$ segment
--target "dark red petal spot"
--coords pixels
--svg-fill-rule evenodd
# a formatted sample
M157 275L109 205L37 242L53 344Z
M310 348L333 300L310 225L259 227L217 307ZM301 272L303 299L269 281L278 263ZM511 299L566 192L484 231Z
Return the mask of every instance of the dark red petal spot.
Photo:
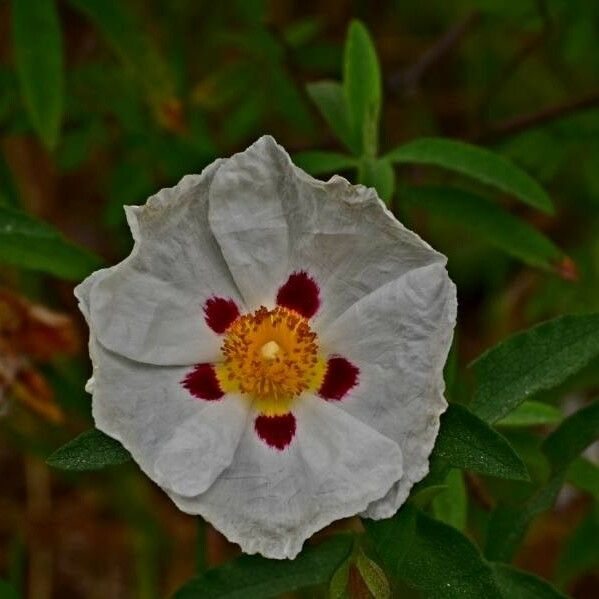
M207 324L212 330L218 334L224 333L229 326L239 317L239 310L236 304L233 300L220 297L212 297L207 300L204 306L205 319Z
M317 311L320 305L318 284L304 271L301 271L291 274L287 281L279 290L277 296L277 305L294 310L306 318L311 318Z
M340 400L345 396L348 391L356 385L358 381L359 369L345 358L341 357L333 357L328 360L326 373L322 384L318 392L320 396L328 400Z
M194 397L210 401L222 398L224 394L221 388L213 365L208 363L203 363L195 366L193 370L187 374L181 383Z
M281 416L269 416L261 415L256 418L255 423L255 429L259 437L271 447L282 450L289 445L295 434L296 430L296 419L291 412Z

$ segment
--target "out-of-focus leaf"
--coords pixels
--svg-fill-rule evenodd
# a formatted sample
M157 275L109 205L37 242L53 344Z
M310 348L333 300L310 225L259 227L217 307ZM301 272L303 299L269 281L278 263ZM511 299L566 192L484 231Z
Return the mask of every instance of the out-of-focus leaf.
M170 130L175 130L182 126L182 118L181 109L176 97L174 79L167 63L137 14L131 9L131 5L123 2L113 3L106 0L68 0L71 5L86 16L100 32L108 44L138 83L143 91L146 100L152 108L158 122Z
M191 580L175 593L174 599L195 599L199 597L206 599L267 599L310 586L327 583L340 565L348 556L352 547L352 538L339 535L316 546L307 547L293 560L270 560L254 555L244 555L208 571L202 575Z
M423 594L423 596L439 599L481 599L503 599L496 582L492 568L481 555L477 547L466 537L454 528L431 518L421 513L417 513L415 533L409 542L409 547L398 568L399 578Z
M511 428L527 427L554 424L561 421L563 417L562 412L556 407L540 402L539 401L526 401L521 404L506 416L500 420L496 422L496 426Z
M285 28L283 35L286 41L291 47L296 48L312 41L323 28L323 23L321 19L317 17L310 16L292 23Z
M549 482L538 490L528 499L520 505L499 506L492 512L488 527L485 554L489 559L500 561L510 561L514 555L527 530L530 523L535 517L552 506L559 491L563 484L564 474L556 474L550 478Z
M303 133L310 135L314 129L314 125L310 114L303 98L300 94L294 81L282 65L275 64L271 66L270 79L269 99L274 100L274 105L276 109L286 120L290 124Z
M373 561L360 550L357 555L356 562L356 566L373 599L388 599L391 595L389 583L383 571L378 564Z
M395 174L392 166L387 160L365 157L360 161L358 175L358 182L366 186L375 188L380 198L388 204L393 195L395 186Z
M599 467L585 458L581 457L575 459L568 468L567 477L567 481L579 489L588 493L599 503Z
M408 502L402 506L394 516L388 519L375 521L368 519L363 520L364 526L387 570L397 578L400 574L400 566L406 554L410 550L416 530L417 509Z
M73 280L78 280L83 278L101 265L101 260L90 252L73 244L65 239L60 233L47 224L32 217L25 213L2 205L0 209L0 262L27 269L40 271L60 277Z
M516 480L529 480L528 472L523 462L504 437L475 415L466 408L458 404L451 404L441 418L441 426L431 458L431 470L435 462L439 462L448 466L472 470L479 473L491 476Z
M131 455L119 442L96 429L92 429L83 433L58 449L48 457L46 461L50 466L64 470L79 471L97 470L109 466L122 464L131 460Z
M347 104L342 86L338 82L330 81L321 81L313 83L307 85L307 92L318 108L321 114L331 130L344 145L354 154L359 154L359 146L353 136L352 128L349 119Z
M64 95L64 83L62 41L59 20L54 0L12 0L11 5L13 42L17 69L21 90L33 127L46 147L52 149L57 145L63 115Z
M556 430L544 439L542 446L543 451L550 461L555 471L560 471L568 467L570 463L592 443L599 438L599 399L579 410L565 419Z
M505 416L536 392L554 387L581 369L599 354L599 314L584 315L565 315L514 335L486 352L473 363L477 385L472 408L475 413L486 421L493 422Z
M437 519L461 531L465 531L467 515L467 497L463 474L459 469L452 469L447 476L445 483L447 488L436 496L432 502L433 513Z
M357 161L353 157L338 153L323 151L308 151L295 154L292 157L294 163L298 166L314 176L326 173L338 172L344 170L357 167Z
M587 516L580 522L566 542L558 559L555 575L556 583L563 587L578 576L599 566L599 544L597 540L599 536L599 509L596 505Z
M504 599L565 599L567 597L545 580L531 573L519 570L511 566L501 563L493 563L492 565L498 585L503 595Z
M343 85L348 108L349 120L353 133L353 139L357 141L362 152L367 155L372 156L376 155L378 142L378 128L382 97L381 77L378 59L374 45L367 28L359 20L355 20L350 23L347 35L344 52L343 77Z
M456 140L440 138L421 138L401 146L390 152L387 157L390 161L398 163L411 163L437 166L466 175L518 198L525 203L547 213L553 213L552 202L541 186L524 171L510 161L491 151Z
M348 599L348 586L350 566L350 561L347 560L341 564L332 576L329 586L329 599Z
M19 595L13 586L4 580L0 580L0 599L19 599Z
M413 504L418 508L423 509L427 507L439 494L448 489L447 484L431 484L413 492L410 499Z
M566 257L556 245L541 233L524 221L512 215L496 204L484 198L463 190L440 187L428 186L403 189L407 200L425 209L446 223L464 228L472 235L493 245L510 255L532 266L561 274L561 264Z

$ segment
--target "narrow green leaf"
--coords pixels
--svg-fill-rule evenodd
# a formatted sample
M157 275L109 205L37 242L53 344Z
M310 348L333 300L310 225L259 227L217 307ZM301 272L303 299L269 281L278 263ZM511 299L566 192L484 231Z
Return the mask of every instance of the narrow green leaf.
M80 280L102 265L101 260L90 252L73 244L65 239L60 233L49 225L32 217L25 213L6 206L0 206L0 262L21 268L40 271L60 277L73 280Z
M64 82L62 40L59 20L54 0L12 0L11 5L13 43L17 70L21 91L32 125L45 146L53 150L58 141L63 114L64 96Z
M541 186L523 170L505 158L489 150L451 139L437 138L420 138L394 149L386 156L390 161L398 163L412 163L436 166L465 175L516 197L525 203L547 213L553 213L553 207L550 199Z
M378 142L378 126L381 107L382 89L380 69L378 59L374 45L367 28L359 20L355 20L350 23L346 40L344 52L343 79L344 91L349 113L349 119L353 133L353 139L357 140L362 153L372 156L376 155Z
M496 422L496 426L507 428L513 428L537 426L554 424L561 421L563 417L562 412L556 407L540 402L539 401L525 401L506 416L500 420Z
M318 108L322 116L337 138L354 154L359 154L361 148L354 138L351 124L350 124L347 104L343 89L340 83L332 81L321 81L319 82L311 83L307 85L307 92Z
M400 576L400 566L406 554L410 550L416 530L416 520L418 511L410 502L402 506L394 516L388 519L375 521L364 518L363 523L368 535L371 539L378 554L389 573L396 577Z
M527 223L485 198L462 190L442 187L428 186L403 189L407 201L425 209L445 223L463 228L474 237L483 240L529 265L559 274L560 263L565 257L562 251L545 236Z
M292 157L294 163L298 166L314 176L326 173L332 173L357 167L357 161L353 157L338 153L323 151L308 151L295 154Z
M90 429L58 449L47 458L46 463L55 468L66 470L78 471L97 470L109 466L118 465L131 460L131 455L119 442L96 429Z
M503 599L496 582L493 570L480 553L478 549L469 539L454 528L418 512L416 519L416 529L409 548L398 568L399 578L428 597L435 599L481 599Z
M373 599L386 599L390 598L391 594L389 583L383 571L379 565L366 556L361 549L357 554L356 566Z
M560 317L514 335L486 352L473 363L477 385L472 409L478 416L489 422L493 422L505 416L538 391L555 387L588 364L593 358L599 355L599 314L584 315L569 315Z
M452 467L472 470L479 473L491 476L516 480L529 480L525 465L506 439L500 434L462 405L452 403L441 419L441 426L431 458L431 468L435 467L433 462L440 462Z
M385 203L389 203L393 195L395 187L395 174L392 165L387 161L383 159L377 159L365 157L360 161L358 175L358 182L368 187L374 187L380 197Z
M522 504L506 506L500 505L492 512L488 527L485 554L488 559L500 561L511 561L518 547L525 535L528 527L532 520L541 513L552 507L559 491L563 485L564 477L563 473L552 476L547 484L542 487Z
M555 577L557 584L564 586L577 577L599 567L599 544L597 540L599 536L599 508L596 504L587 516L580 522L566 542L559 557L556 568Z
M332 576L329 586L329 599L349 599L348 594L348 587L350 567L350 560L346 560L339 566Z
M461 531L465 531L467 515L467 498L466 489L462 472L458 469L452 469L446 479L446 490L438 494L432 501L433 513L437 519Z
M195 599L199 597L206 599L268 599L303 588L319 584L328 583L334 573L351 552L353 541L351 537L339 535L315 546L306 547L295 560L271 560L255 555L243 555L211 570L187 583L175 593L174 599Z
M574 460L569 466L566 477L568 482L581 490L590 494L599 505L599 467L585 458L579 457Z
M441 493L448 489L448 484L432 484L418 489L415 488L411 495L410 499L413 505L421 509L425 508Z
M501 563L494 563L492 564L496 579L503 595L505 599L567 599L564 595L547 581L531 573L519 570L511 566Z
M560 471L568 467L573 460L592 443L599 438L599 399L579 410L564 420L557 429L544 439L542 446L543 451L550 461L554 471Z

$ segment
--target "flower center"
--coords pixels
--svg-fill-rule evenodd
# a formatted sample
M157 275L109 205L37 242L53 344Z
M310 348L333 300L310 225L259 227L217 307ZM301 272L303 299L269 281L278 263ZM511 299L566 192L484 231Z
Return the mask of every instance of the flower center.
M223 390L245 394L255 401L260 412L267 415L279 415L289 412L291 401L303 392L318 389L324 377L327 364L319 356L317 335L311 329L308 320L295 311L280 306L270 310L262 306L253 313L238 317L227 330L222 347L224 361L216 366L217 377Z

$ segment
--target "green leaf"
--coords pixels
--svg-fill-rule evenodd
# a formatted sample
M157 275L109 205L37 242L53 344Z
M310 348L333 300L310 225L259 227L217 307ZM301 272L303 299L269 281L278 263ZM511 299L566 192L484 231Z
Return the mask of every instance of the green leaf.
M562 251L551 241L541 233L524 221L512 215L499 206L484 198L463 190L432 186L409 188L403 190L407 200L416 205L423 208L445 223L463 228L474 237L490 244L531 266L560 274L560 261L566 258Z
M0 599L19 599L19 595L12 585L5 581L0 579Z
M352 153L359 154L361 148L354 138L351 124L350 124L347 104L343 89L340 83L332 81L322 81L308 84L307 89L308 94L315 103L324 119L335 135Z
M553 213L553 207L550 199L541 186L523 170L505 158L491 151L456 140L440 138L421 138L408 143L393 150L386 156L390 161L398 163L412 163L436 166L465 175L516 197L525 203L547 213Z
M510 561L513 557L528 528L531 521L539 514L551 508L559 491L562 487L564 478L562 473L551 477L548 483L541 488L522 504L511 506L500 505L492 512L488 527L485 554L489 559L501 561Z
M429 598L458 599L502 599L491 567L482 556L476 546L466 537L454 528L427 516L419 512L416 517L416 529L408 550L398 568L400 579Z
M573 460L592 443L599 438L599 399L579 410L564 420L557 429L544 439L542 446L543 451L550 461L554 471L560 471L568 467Z
M448 484L431 484L414 490L414 491L411 495L410 499L414 506L423 509L427 507L439 494L448 489Z
M46 459L47 464L55 468L74 471L80 471L97 470L109 466L122 464L131 460L131 454L116 440L96 429L89 429L58 449Z
M590 494L598 504L599 502L599 467L585 458L579 457L574 460L569 467L566 476L569 483L575 486L579 489Z
M493 422L505 416L538 391L553 388L580 370L599 354L599 314L584 315L569 315L560 317L514 335L486 352L473 363L477 385L472 408L477 415L489 422Z
M467 498L466 489L462 472L458 469L452 469L449 473L446 479L447 489L437 495L432 501L433 513L437 519L463 532L466 528L467 510Z
M153 110L157 120L166 127L177 128L177 104L174 79L168 65L152 37L148 33L138 14L132 9L130 4L121 2L113 3L102 0L69 0L70 4L88 18L99 31L142 90L146 100Z
M353 157L338 153L323 151L308 151L295 154L292 157L293 162L298 166L314 176L326 173L336 172L357 167L357 161Z
M395 174L392 165L387 161L383 159L377 159L365 157L360 161L358 175L358 182L366 186L375 188L379 196L385 203L389 204L394 192L395 186Z
M456 404L451 404L441 419L440 431L431 458L431 470L435 467L434 462L445 464L452 467L472 470L479 473L491 476L516 480L530 480L525 466L521 459L504 437L462 405Z
M0 262L27 269L40 271L67 279L76 280L82 279L103 264L101 260L90 252L73 244L65 239L60 233L49 225L32 217L26 213L4 206L0 206Z
M356 560L356 566L373 599L388 599L391 595L389 583L382 569L376 563L366 556L361 549L358 552Z
M539 401L525 401L506 416L500 420L496 422L496 426L511 428L527 427L554 424L561 421L563 417L562 412L556 407L540 402Z
M548 582L537 576L528 572L522 571L508 565L501 563L494 563L492 564L496 579L503 595L505 599L566 599L566 596L559 591Z
M348 585L351 561L346 559L336 570L331 579L329 586L329 599L348 599Z
M396 578L400 575L400 566L406 554L410 549L416 530L416 524L417 510L409 503L403 505L393 517L388 519L375 521L367 519L363 519L364 526L387 570Z
M63 114L64 98L64 83L62 41L59 20L54 0L12 0L11 4L13 45L17 70L21 91L32 125L45 146L53 150L58 141Z
M349 119L353 133L353 139L357 140L362 153L371 156L376 155L378 142L378 128L381 106L382 92L381 77L377 54L372 40L364 24L357 20L353 20L349 27L344 50L343 78L344 92L348 107Z
M350 554L353 541L351 537L339 535L315 546L306 547L294 560L271 560L255 555L243 555L211 570L198 577L191 580L175 593L174 599L195 599L199 597L206 599L267 599L310 586L327 583L340 565Z

